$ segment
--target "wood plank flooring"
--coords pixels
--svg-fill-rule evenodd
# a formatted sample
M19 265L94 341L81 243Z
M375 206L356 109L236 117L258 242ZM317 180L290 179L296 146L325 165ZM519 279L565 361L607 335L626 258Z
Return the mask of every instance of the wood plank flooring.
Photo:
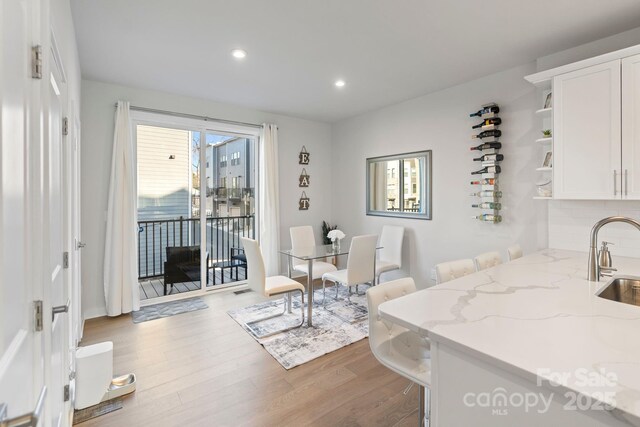
M137 377L137 391L125 398L123 409L80 424L84 427L95 426L281 426L405 426L418 424L418 403L417 386L406 395L402 394L409 381L380 365L371 353L366 339L288 371L283 368L225 312L230 309L249 305L264 299L253 292L235 295L232 291L204 297L210 308L134 325L129 316L92 319L86 322L82 346L109 340L114 342L114 374L135 373Z

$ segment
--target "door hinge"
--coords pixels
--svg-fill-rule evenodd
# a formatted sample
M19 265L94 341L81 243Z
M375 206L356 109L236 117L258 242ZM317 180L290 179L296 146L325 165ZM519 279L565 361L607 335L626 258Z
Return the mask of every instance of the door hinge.
M44 330L43 329L43 302L40 300L36 300L38 301L34 301L34 320L35 330L36 332Z
M63 394L64 402L65 402L69 401L70 397L70 387L68 384L64 386L63 390Z
M63 252L63 267L64 269L68 269L69 267L69 252Z
M68 136L68 118L66 117L64 117L62 121L62 135L66 136L67 134Z
M42 47L41 45L37 45L32 47L32 78L37 79L42 79L43 56Z

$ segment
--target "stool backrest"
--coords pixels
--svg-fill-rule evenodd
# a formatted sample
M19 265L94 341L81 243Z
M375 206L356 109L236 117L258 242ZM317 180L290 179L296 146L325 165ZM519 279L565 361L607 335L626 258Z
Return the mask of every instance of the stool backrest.
M470 259L461 259L458 260L442 263L436 265L436 283L438 284L447 282L451 280L471 274L476 271L474 261Z
M511 246L507 249L510 262L511 261L520 258L523 256L522 248L517 244Z
M477 271L484 270L493 267L502 263L502 259L498 251L493 251L491 252L483 253L474 258L475 263Z
M410 277L407 277L383 283L368 289L366 294L367 296L369 327L369 341L372 352L376 354L380 345L397 335L406 331L406 329L393 323L384 320L380 317L378 309L379 305L386 301L394 299L415 292L416 288L414 280Z

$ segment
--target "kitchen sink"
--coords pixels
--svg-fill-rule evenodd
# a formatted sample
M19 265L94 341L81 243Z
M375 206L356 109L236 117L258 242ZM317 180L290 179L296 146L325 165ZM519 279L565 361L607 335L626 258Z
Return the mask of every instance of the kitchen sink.
M632 277L616 277L609 282L598 295L599 297L632 305L640 306L640 278Z

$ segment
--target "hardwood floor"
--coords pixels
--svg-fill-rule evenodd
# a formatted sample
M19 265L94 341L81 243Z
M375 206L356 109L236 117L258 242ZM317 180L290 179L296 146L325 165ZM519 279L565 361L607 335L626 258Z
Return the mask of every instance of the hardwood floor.
M409 381L380 365L371 353L366 339L287 371L235 322L226 313L228 309L249 305L263 299L253 292L236 295L230 291L204 297L210 308L152 321L134 324L129 316L93 319L86 322L82 346L108 340L114 341L114 374L135 373L137 377L137 391L125 399L123 409L80 424L84 426L293 426L311 425L324 426L405 426L418 424L418 403L417 386L406 395L402 394Z

